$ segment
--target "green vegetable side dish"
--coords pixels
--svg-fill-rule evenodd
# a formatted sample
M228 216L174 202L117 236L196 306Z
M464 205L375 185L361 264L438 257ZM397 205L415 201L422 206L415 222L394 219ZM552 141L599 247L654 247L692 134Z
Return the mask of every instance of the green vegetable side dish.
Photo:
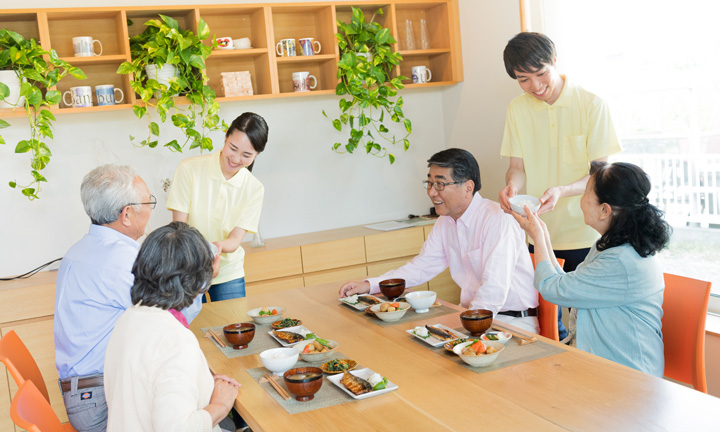
M373 387L373 391L375 391L385 389L388 383L388 382L387 378L383 377L383 380L377 384Z
M331 348L328 341L318 337L313 333L309 333L305 335L305 340L309 340L313 339L317 341L321 344L329 348Z
M349 364L346 362L338 360L333 360L327 363L327 370L336 372L343 371L349 369Z
M495 341L499 340L498 336L494 334L486 334L486 338L489 340L491 340Z
M284 328L291 327L295 326L299 324L299 321L291 318L286 318L282 320L281 320L279 324L278 325L279 328Z

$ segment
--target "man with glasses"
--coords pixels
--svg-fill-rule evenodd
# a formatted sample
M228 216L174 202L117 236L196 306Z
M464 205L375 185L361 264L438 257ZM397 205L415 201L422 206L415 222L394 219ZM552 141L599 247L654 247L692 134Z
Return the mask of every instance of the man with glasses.
M103 165L95 169L84 177L81 187L81 196L84 207L92 223L87 234L70 248L62 260L57 277L54 323L55 359L60 379L59 383L70 422L77 431L106 431L107 407L104 394L103 375L106 347L115 322L132 303L130 293L134 278L131 271L140 247L137 241L145 232L146 225L157 202L140 176L128 166ZM201 304L199 299L182 313L189 321L200 312Z
M363 293L379 293L379 281L394 278L404 278L408 287L417 286L430 280L449 267L452 278L461 288L461 306L470 309L487 309L496 314L495 318L526 329L535 333L539 331L537 317L538 295L533 286L533 268L526 246L524 234L512 217L504 213L498 204L490 200L482 198L479 192L481 185L479 168L474 156L465 150L453 148L436 153L428 161L429 173L424 185L439 217L418 256L398 269L390 271L379 277L369 278L362 282L346 282L340 289L341 296Z

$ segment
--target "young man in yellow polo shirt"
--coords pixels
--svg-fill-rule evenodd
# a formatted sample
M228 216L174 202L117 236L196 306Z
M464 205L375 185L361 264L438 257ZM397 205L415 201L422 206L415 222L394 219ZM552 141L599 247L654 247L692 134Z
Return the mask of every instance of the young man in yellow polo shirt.
M575 84L556 70L556 52L554 44L546 35L525 31L512 38L504 49L504 62L508 75L516 80L525 93L513 99L508 106L501 155L510 158L510 165L506 175L506 187L499 193L499 201L505 212L510 212L509 198L515 195L525 184L528 195L539 197L542 204L538 212L548 228L556 257L565 259L564 271L572 271L583 261L593 243L598 239L598 233L585 224L579 202L588 180L591 161L606 161L608 156L620 152L621 148L605 101ZM560 339L569 344L571 337L559 321Z

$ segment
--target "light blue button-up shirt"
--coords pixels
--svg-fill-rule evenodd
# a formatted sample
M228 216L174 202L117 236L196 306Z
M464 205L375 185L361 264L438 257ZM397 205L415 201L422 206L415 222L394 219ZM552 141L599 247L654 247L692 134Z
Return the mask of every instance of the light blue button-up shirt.
M65 254L57 274L54 325L55 347L55 363L61 379L103 372L106 347L115 322L131 304L130 292L134 279L131 269L141 246L138 242L111 228L98 225L91 225L88 233ZM200 295L193 304L182 311L189 323L199 312L202 306Z
M599 252L594 244L586 258L574 272L565 273L559 268L553 268L549 261L543 261L537 265L534 282L537 289L547 301L563 306L577 308L577 348L652 375L663 377L664 367L664 349L661 330L662 306L664 291L663 273L657 256L640 257L631 245L625 244Z

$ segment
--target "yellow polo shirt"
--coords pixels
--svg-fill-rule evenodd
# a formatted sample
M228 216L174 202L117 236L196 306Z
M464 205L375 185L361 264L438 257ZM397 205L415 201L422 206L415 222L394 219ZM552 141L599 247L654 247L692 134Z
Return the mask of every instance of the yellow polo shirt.
M607 105L604 100L576 85L564 76L565 84L558 99L552 106L525 93L513 99L508 106L501 156L522 158L526 175L526 189L528 194L539 198L549 187L571 184L588 174L591 161L609 156L622 150L615 131ZM585 224L580 205L581 195L560 199L553 211L541 215L542 220L547 224L555 250L570 250L590 247L600 236L597 232Z
M264 186L244 167L234 176L227 181L223 175L220 164L220 151L211 154L193 157L183 160L176 170L167 201L167 208L189 214L188 224L196 228L210 242L221 241L227 238L232 230L237 227L252 233L257 232L264 194ZM211 283L216 284L244 277L244 249L239 247L235 252L221 254L219 275Z

